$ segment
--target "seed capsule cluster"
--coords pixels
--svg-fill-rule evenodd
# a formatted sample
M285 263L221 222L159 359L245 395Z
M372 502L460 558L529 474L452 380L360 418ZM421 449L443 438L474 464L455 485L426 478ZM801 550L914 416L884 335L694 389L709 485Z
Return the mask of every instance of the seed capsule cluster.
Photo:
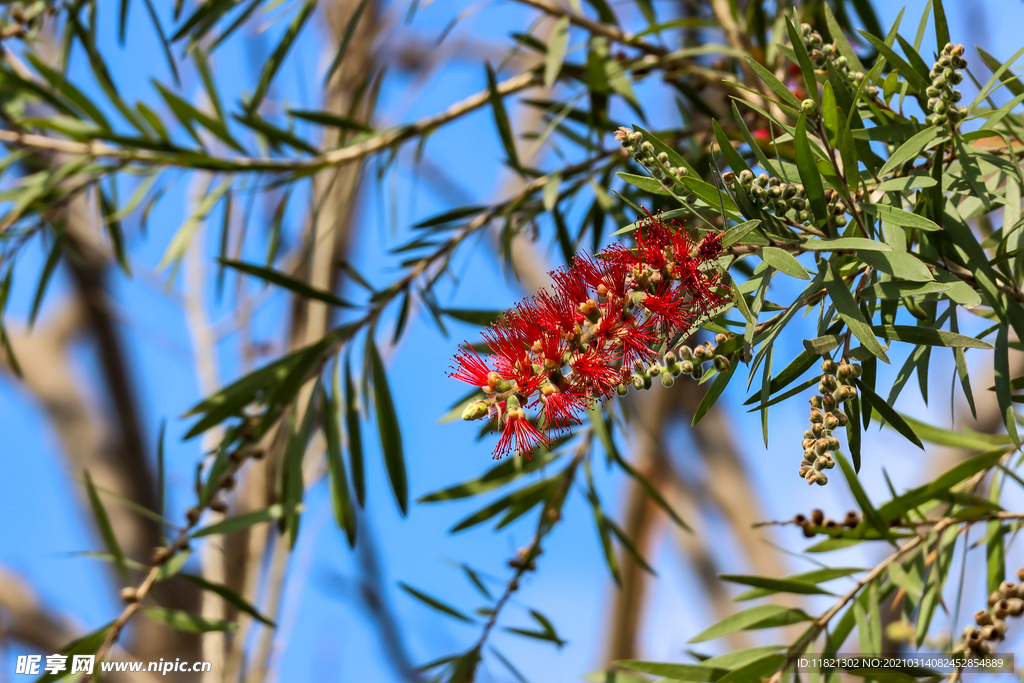
M831 63L839 74L854 86L859 85L866 76L863 72L851 70L847 58L839 53L836 43L824 43L822 36L808 24L801 24L802 39L817 73L821 75L827 75L827 63ZM876 86L868 85L862 90L867 96L872 97L878 93Z
M818 385L819 394L810 398L810 429L804 432L804 438L802 444L804 455L798 474L809 483L826 484L828 480L823 471L835 467L835 461L831 453L837 451L840 446L839 441L832 433L835 429L846 426L849 417L837 406L856 397L856 388L847 382L850 378L861 376L861 366L843 361L837 364L834 360L827 358L821 363L822 375Z
M666 189L688 200L693 199L693 194L679 180L687 174L687 169L681 166L673 167L666 152L657 153L653 144L649 141L643 141L643 134L626 127L620 127L615 134L615 138L634 159L648 170L652 176Z
M932 84L925 90L928 97L927 108L930 112L925 121L931 125L941 125L947 122L954 126L968 115L967 107L955 105L962 98L962 93L952 87L961 83L963 76L959 70L966 67L967 61L963 58L964 46L947 43L929 74Z
M1024 612L1024 586L1015 582L1003 581L997 590L988 597L988 609L979 610L974 616L976 625L967 627L963 630L961 642L954 648L954 652L977 655L988 655L994 651L991 643L1003 640L1008 628L1005 618L1010 617L1020 618ZM1016 571L1017 577L1024 583L1024 566Z
M802 528L804 536L809 538L815 536L820 529L854 528L861 522L861 515L855 510L848 511L842 519L837 520L827 517L821 509L813 509L810 515L798 514L793 518L793 523Z
M637 390L646 390L652 387L655 378L659 378L664 387L672 387L677 377L687 375L698 381L704 376L706 363L712 363L719 372L727 372L731 366L730 356L719 353L717 347L727 340L727 335L719 333L715 338L715 344L710 341L691 349L688 345L680 345L675 352L669 351L662 356L659 363L656 359L647 365L639 361L634 362L634 372L629 380L618 385L616 389L618 395L625 396L631 385Z

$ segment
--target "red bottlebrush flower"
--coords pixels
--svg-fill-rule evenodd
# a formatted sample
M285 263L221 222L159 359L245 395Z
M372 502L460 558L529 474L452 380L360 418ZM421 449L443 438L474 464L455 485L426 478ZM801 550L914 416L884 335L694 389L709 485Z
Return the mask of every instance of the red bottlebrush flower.
M595 261L583 255L577 256L573 262L573 270L581 276L590 288L594 290L600 297L621 299L626 296L627 282L632 264L628 265L617 259L605 259L605 253L598 254L599 261Z
M540 350L539 355L543 356L543 364L546 369L553 368L561 365L563 357L568 350L568 343L556 332L547 332L540 337L539 344Z
M494 372L473 348L465 348L460 350L453 359L458 366L451 368L452 372L446 373L451 377L486 390L493 389L493 385L498 378L491 376Z
M672 232L660 215L653 215L645 210L648 216L639 223L636 231L639 257L641 262L646 264L654 270L659 270L665 267L667 261L664 251L671 243Z
M573 332L576 325L578 313L569 301L559 296L551 294L547 289L541 289L534 298L535 302L534 312L537 317L537 323L546 330L557 331L568 334Z
M516 451L528 457L532 453L537 444L542 444L549 448L552 442L526 418L524 412L513 397L508 402L509 406L502 432L494 452L494 458L497 459Z
M481 334L495 358L499 373L504 377L508 378L521 373L526 369L532 366L527 347L528 342L524 335L518 334L516 328L506 326L507 320L505 324L496 324Z
M583 353L574 355L569 362L572 372L569 376L570 383L574 391L590 396L607 396L621 380L621 372L615 363L619 358L611 351L592 346Z
M718 258L722 251L721 240L722 233L714 233L708 232L698 248L698 253L701 259L706 261Z
M621 323L615 333L615 338L621 346L622 370L625 375L632 373L635 361L639 361L645 365L649 363L651 358L655 353L651 347L657 342L653 333L656 326L656 321L652 319L642 322L631 319Z
M672 233L671 242L674 260L689 258L694 245L693 233L688 230L682 225L676 231Z
M591 294L586 283L578 273L568 268L563 267L552 271L550 275L554 281L558 295L568 301L574 310L579 304L588 300L591 298Z
M582 394L563 391L543 394L545 426L549 432L567 430L572 426L582 424L578 414L586 410L588 406L588 399Z
M661 282L653 294L648 293L643 302L643 306L650 313L651 317L667 335L673 329L684 330L688 329L692 316L689 310L688 302L683 298L685 293L689 293L684 286L673 288L671 282Z

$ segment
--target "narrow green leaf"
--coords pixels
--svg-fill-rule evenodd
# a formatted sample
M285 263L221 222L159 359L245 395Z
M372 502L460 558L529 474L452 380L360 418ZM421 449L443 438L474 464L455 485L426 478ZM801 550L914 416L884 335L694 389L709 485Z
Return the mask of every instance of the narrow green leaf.
M33 299L28 324L31 331L41 306L46 291L63 251L64 240L63 235L58 235L54 240L44 265Z
M198 538L210 535L229 533L248 528L254 525L280 519L284 516L287 508L281 504L275 504L263 509L227 518L221 521L199 529L191 534L191 538Z
M371 335L367 339L367 348L373 380L374 402L381 444L391 486L402 515L406 515L408 507L408 489L406 467L401 433L384 365Z
M820 104L814 66L809 57L806 46L800 34L787 15L785 20L793 51L797 58L797 62L800 68L808 97L817 104Z
M833 239L810 239L800 244L802 248L812 251L875 251L888 252L892 250L890 246L882 242L860 237L844 237Z
M794 140L796 158L799 174L807 195L815 220L819 227L825 226L827 222L828 212L825 200L822 179L816 164L816 157L812 152L806 128L807 124L806 115L802 114L798 120Z
M819 594L832 595L833 593L825 590L810 582L789 578L780 579L756 576L720 574L719 578L724 581L765 589L772 593L813 594Z
M486 66L489 98L496 126L510 164L514 168L519 168L520 166L515 144L515 140L507 112L505 108L503 99L497 87L497 81L495 73L489 62Z
M328 462L334 514L339 527L345 531L349 546L354 548L357 532L355 510L349 495L348 481L342 453L341 407L339 400L341 393L340 364L335 363L331 391L323 391L324 403L324 430L327 443Z
M547 52L545 60L544 81L545 88L550 89L556 81L562 69L568 43L570 21L568 15L557 20L551 31L547 46Z
M790 253L782 249L775 247L763 247L760 251L762 259L769 265L781 272L795 278L809 280L810 278L807 272L797 259Z
M993 349L991 345L975 338L943 330L939 330L920 326L898 325L879 325L873 327L874 333L896 341L901 341L917 345L940 346L958 348L964 348Z
M689 643L703 642L724 636L740 630L756 629L761 624L784 617L793 616L800 617L801 611L792 609L779 605L762 605L743 610L724 619L690 639ZM806 621L811 619L804 613L797 621Z
M233 631L237 625L231 621L209 619L185 611L161 607L146 606L142 608L143 613L149 618L182 632L196 634L214 631Z
M835 452L835 458L840 466L846 481L854 498L864 514L865 520L884 538L890 538L890 533L888 527L864 490L852 465L841 452Z
M253 606L249 602L227 587L219 584L213 583L200 576L187 573L180 573L181 576L191 582L203 589L211 592L219 596L234 607L273 628L276 628L276 624L264 616Z
M994 362L995 388L1000 412L1008 434L1015 445L1019 448L1021 443L1018 433L1012 401L1010 384L1011 380L1008 357L1008 325L1001 325L998 330L995 349Z
M868 403L872 409L878 412L882 418L901 434L924 451L923 444L918 436L901 415L897 412L882 398L873 391L860 379L854 378L857 387L862 399Z
M221 264L287 289L303 297L323 302L335 306L347 308L353 308L353 304L329 292L315 288L291 276L280 271L250 263L226 259L217 259Z
M851 293L842 279L838 275L832 262L827 262L824 267L825 278L824 283L829 295L832 299L838 313L842 319L861 343L875 356L889 364L889 360L884 350L876 338L869 323L865 320Z
M696 425L700 420L711 408L725 389L737 367L739 363L732 363L727 371L719 373L702 399L692 419L691 426Z
M264 64L259 81L253 94L245 106L247 111L251 113L258 110L268 91L272 81L296 39L301 32L305 24L317 6L317 0L306 0L295 16L271 54Z
M464 622L472 624L474 620L460 611L453 607L403 582L399 582L399 586L407 593L429 607L437 611Z
M361 422L357 400L356 388L351 374L349 358L345 357L344 378L345 425L348 442L353 481L353 487L359 507L365 507L365 482L363 449L362 445Z
M920 156L923 151L934 145L940 143L944 138L940 136L944 129L937 126L932 126L922 130L911 137L892 153L878 172L878 177L885 177L904 164Z
M108 550L117 565L123 581L128 582L128 572L125 557L115 535L108 515L100 499L95 485L87 468L84 472L84 479L90 504L95 519Z
M938 231L943 229L933 221L923 216L898 208L883 204L871 204L865 203L860 206L865 212L878 217L882 220L897 225L927 231Z
M752 57L744 54L744 58L751 67L762 80L784 103L790 105L794 110L799 110L801 106L801 101L769 70L763 66Z

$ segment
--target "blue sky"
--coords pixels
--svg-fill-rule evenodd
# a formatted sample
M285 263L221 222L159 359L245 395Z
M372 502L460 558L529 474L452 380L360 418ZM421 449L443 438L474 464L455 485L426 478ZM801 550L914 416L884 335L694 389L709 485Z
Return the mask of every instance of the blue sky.
M0 511L7 522L0 533L0 564L30 578L47 606L74 616L84 630L98 627L118 614L115 590L104 567L70 553L102 547L45 417L18 387L4 381L0 385L4 475L0 480ZM436 506L413 505L408 519L398 516L373 439L369 448L367 527L381 557L388 593L413 659L420 663L470 646L480 630L439 617L395 588L395 581L405 581L468 611L483 604L454 563L466 561L501 583L509 577L504 562L531 538L530 518L496 534L481 528L450 537L445 530L491 498ZM313 489L287 585L272 669L277 681L393 679L393 673L351 586L359 568L331 517L325 485ZM188 504L192 468L199 453L199 441L179 442L187 423L176 418L200 397L191 359L191 344L180 309L153 274L167 243L185 216L182 209L191 188L189 176L180 174L152 218L146 238L130 225L135 279L118 276L114 288L149 441L154 444L161 420L168 419L168 461L172 508L178 516ZM540 571L525 582L502 623L527 627L530 606L546 613L569 644L562 651L499 632L493 641L531 681L572 680L600 664L607 600L614 588L603 563L590 511L576 491L540 561ZM454 323L445 339L427 319L417 318L387 361L405 438L412 497L477 476L490 465L490 444L473 442L474 428L460 423L438 425L438 416L464 389L443 375L457 342L478 332ZM768 448L761 442L758 418L738 409L746 393L736 381L723 396L752 479L760 483L768 516L781 519L817 506L839 515L854 506L843 482L808 489L795 475L807 404L798 399L773 409ZM360 204L355 263L379 285L397 273L394 262L381 257L380 244L400 244L411 222L451 207L423 182L415 184L408 157L394 177L397 216L391 213L391 187L366 193ZM645 658L682 661L687 640L709 624L707 606L677 545L666 539L653 558L660 574L643 636ZM503 155L488 110L482 110L432 135L426 148L429 159L474 198L489 198L504 176L499 163ZM422 85L403 75L388 80L380 106L384 121L393 124L433 113L484 86L484 68L472 58L443 67ZM167 78L167 70L139 2L132 7L128 45L116 47L114 12L101 7L101 41L120 89L131 99L157 101L149 77ZM1004 59L1020 47L1021 3L1007 0L982 3L948 3L954 41L989 44ZM908 446L899 436L872 430L865 438L864 482L876 499L884 498L883 466L899 487L911 485L929 472L929 456ZM441 301L452 306L494 308L513 303L523 293L500 275L496 258L484 246L460 263L461 286L444 288ZM311 26L282 69L277 100L305 108L317 108L321 81L307 76L325 70L322 26ZM246 44L230 40L214 57L225 100L234 101L255 83L259 73L251 58L274 46L280 27L275 26ZM533 16L515 4L486 4L459 25L448 41L471 35L482 43L502 41L509 31L529 28ZM930 409L908 390L908 413L941 421L949 418L945 392L953 360L939 353L932 364L934 398ZM432 3L420 10L409 30L429 40L469 4ZM26 316L43 255L37 248L19 265L12 317ZM704 533L723 547L716 554L725 572L746 572L722 519L711 518ZM256 337L275 341L284 312L284 296L276 295L258 312ZM236 336L227 336L218 347L221 378L226 382L240 373ZM619 477L599 466L594 470L606 509L619 513ZM823 558L833 565L868 566L882 550L856 548ZM88 387L101 387L88 344L75 350L78 371ZM766 532L766 538L794 549L804 547L796 529ZM912 38L924 3L908 3L902 33ZM231 297L218 302L211 295L208 302L214 322L231 316ZM649 107L654 125L673 122L674 110L669 103ZM785 336L788 351L796 354L805 326L796 325ZM512 680L493 657L487 659L488 680ZM200 88L194 73L185 69L183 92L197 98ZM302 202L295 198L286 220L294 230L302 221ZM901 5L879 3L883 26L889 27ZM674 456L684 465L695 462L682 435ZM896 352L881 385L887 387L904 357ZM60 297L65 284L60 273L42 317ZM965 598L966 614L984 599L979 588ZM204 243L207 256L216 250L216 234L210 230ZM812 568L805 560L791 559L792 572ZM0 665L5 673L13 671L14 649ZM1019 548L1013 548L1010 567L1024 563ZM76 54L72 72L82 75L85 61ZM923 53L931 51L935 39L928 28ZM262 254L265 245L256 243L248 254ZM257 208L265 221L273 206Z

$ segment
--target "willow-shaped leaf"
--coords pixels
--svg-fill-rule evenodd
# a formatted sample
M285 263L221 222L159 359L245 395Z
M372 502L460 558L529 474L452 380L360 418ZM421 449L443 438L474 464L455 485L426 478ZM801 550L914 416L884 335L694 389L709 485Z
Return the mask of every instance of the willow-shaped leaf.
M234 623L224 620L208 619L192 613L180 610L161 607L143 607L142 611L148 618L183 632L197 634L214 631L232 631L238 626Z
M259 81L252 96L245 106L247 112L254 112L258 110L269 89L272 81L289 51L305 24L317 6L317 0L306 0L293 19L264 65Z
M254 264L227 259L218 259L221 264L289 290L303 297L323 302L335 306L353 309L354 305L329 292L315 288L283 272Z
M356 388L352 377L349 358L345 357L344 378L345 426L348 443L354 490L359 507L365 506L365 480L361 425Z
M496 75L489 62L486 67L489 100L493 113L495 123L510 164L514 169L520 166L515 144L515 140L507 112L505 108L503 99L498 89Z
M408 502L408 489L406 467L401 432L390 389L385 368L371 334L367 339L367 350L372 374L375 410L383 454L391 486L402 515L407 514Z
M344 529L350 548L355 546L357 527L354 507L349 494L349 487L342 452L341 406L339 400L341 393L340 366L335 364L331 391L324 391L323 420L327 446L330 481L334 513L339 528Z
M266 624L272 628L276 628L276 624L264 616L253 606L249 602L227 587L222 585L211 582L200 576L186 573L182 573L181 576L204 590L214 593L239 610Z
M718 638L740 630L757 629L767 622L775 626L777 620L785 621L790 617L798 619L788 623L793 623L810 620L810 617L798 610L794 610L780 605L762 605L743 610L724 619L693 637L687 642L692 643L702 642Z
M817 166L816 157L813 152L808 138L806 115L802 114L798 120L794 140L796 158L799 174L807 195L814 218L818 225L822 227L826 225L828 217L828 212L824 196L824 190L821 175Z
M568 44L570 18L566 16L557 20L552 30L547 46L547 52L545 60L544 81L545 88L551 89L561 72Z
M824 283L828 293L834 303L838 314L868 351L885 362L889 363L885 351L875 336L870 324L865 320L861 311L844 281L840 278L836 272L834 264L827 262L824 267L823 271L825 275Z
M474 620L456 608L433 597L403 582L399 582L399 586L407 593L429 607L437 611L461 621L473 624Z
M1008 353L1009 344L1008 339L1008 326L1002 325L998 330L995 350L994 363L995 387L1000 413L1009 435L1014 444L1019 448L1021 444L1017 429L1011 394L1011 377L1009 368Z
M125 557L115 535L108 515L100 499L96 488L88 470L84 470L84 478L88 496L94 516L108 551L114 559L123 580L128 582L128 572Z

